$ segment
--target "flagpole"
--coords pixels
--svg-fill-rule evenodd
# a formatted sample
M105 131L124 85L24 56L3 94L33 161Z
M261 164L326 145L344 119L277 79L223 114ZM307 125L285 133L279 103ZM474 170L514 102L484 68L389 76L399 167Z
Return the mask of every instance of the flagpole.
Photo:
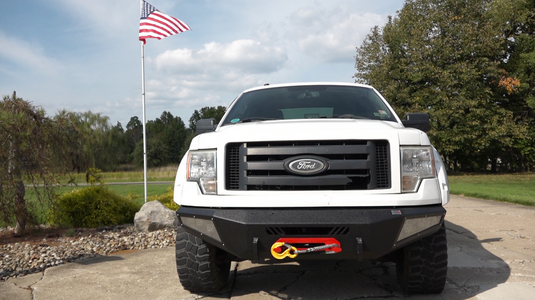
M144 0L140 0L140 33L139 38L141 42L141 55L142 77L142 95L143 117L143 148L144 170L144 196L145 204L147 201L147 157L146 134L146 123L145 100L145 81L144 58L144 45L147 38L155 38L159 39L191 29L186 23L159 11ZM153 15L158 16L159 22L154 20Z
M147 167L146 134L146 123L145 100L145 82L144 59L144 44L142 40L141 45L141 62L142 84L142 103L143 115L142 119L143 125L143 148L144 170L144 198L145 204L147 201Z

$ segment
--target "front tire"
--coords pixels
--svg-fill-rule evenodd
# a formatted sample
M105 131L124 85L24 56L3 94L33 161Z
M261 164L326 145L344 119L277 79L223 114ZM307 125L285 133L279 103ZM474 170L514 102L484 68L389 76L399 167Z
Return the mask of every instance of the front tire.
M398 281L403 291L407 293L424 294L437 294L442 292L446 283L447 273L447 263L448 259L446 233L444 223L442 227L434 234L405 247L401 252L401 256L396 265Z
M209 293L218 291L223 288L227 281L229 276L231 262L226 253L222 250L185 231L182 227L178 227L176 238L176 265L179 279L184 289L194 292Z

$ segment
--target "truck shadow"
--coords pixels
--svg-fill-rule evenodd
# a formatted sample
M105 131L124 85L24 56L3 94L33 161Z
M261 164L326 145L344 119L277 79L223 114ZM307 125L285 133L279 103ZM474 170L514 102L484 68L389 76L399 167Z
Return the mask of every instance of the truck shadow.
M232 272L226 288L219 294L210 296L218 298L238 298L257 294L280 299L344 299L367 298L410 299L468 299L493 288L507 281L511 272L510 268L507 263L484 248L483 244L501 240L501 238L478 240L476 235L465 228L450 222L446 222L448 241L448 253L449 257L447 282L444 291L438 295L408 295L402 292L397 282L395 264L390 262L361 262L349 260L303 261L296 261L277 264L263 264L247 262L240 262Z

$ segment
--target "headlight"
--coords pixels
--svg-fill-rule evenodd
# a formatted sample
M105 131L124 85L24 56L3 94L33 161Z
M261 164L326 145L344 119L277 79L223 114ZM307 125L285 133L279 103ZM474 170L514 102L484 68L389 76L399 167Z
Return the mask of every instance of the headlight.
M217 179L216 150L201 150L199 151L191 151L188 153L187 176L187 181L197 181L203 193L204 194L217 194Z
M402 169L402 192L416 192L422 179L427 178L433 178L436 176L433 152L431 147L401 147Z

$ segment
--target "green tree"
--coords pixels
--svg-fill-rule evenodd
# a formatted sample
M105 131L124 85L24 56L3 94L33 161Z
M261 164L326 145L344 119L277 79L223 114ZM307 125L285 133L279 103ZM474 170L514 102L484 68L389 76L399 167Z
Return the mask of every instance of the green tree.
M121 126L112 126L109 121L109 118L99 113L94 113L90 111L84 112L70 112L63 110L58 113L57 118L65 118L69 120L75 130L69 133L69 137L79 145L77 148L70 150L85 163L83 164L75 163L76 171L80 172L84 172L91 167L107 171L115 169L120 162L120 159L126 149L123 149L125 145L124 134Z
M183 150L184 148L184 154L189 148L189 146L192 140L196 135L196 122L202 119L214 118L218 124L227 110L225 106L218 106L216 107L203 107L199 110L195 110L189 120L189 131L185 140Z
M165 165L171 163L175 164L179 163L185 153L189 149L189 145L195 134L196 127L195 125L198 120L205 118L214 118L218 123L224 115L226 108L223 106L215 107L204 107L199 110L195 110L189 120L189 127L187 130L182 119L167 111L162 112L159 118L147 121L146 126L147 138L147 165L152 167ZM128 140L128 144L131 145L133 162L137 165L143 165L143 157L142 124L137 117L132 117L127 125L125 134Z
M149 167L156 167L163 166L168 163L169 160L168 155L169 151L166 145L160 140L155 138L150 138L152 139L147 139L147 143L146 147L147 165ZM137 144L133 154L134 158L134 163L139 166L143 166L144 162L143 153L143 141L137 142Z
M529 128L535 127L535 6L535 2L527 0L494 0L491 13L496 22L502 24L502 36L503 50L501 66L504 70L499 81L498 100L506 107L513 112L519 123L527 124ZM519 170L528 171L535 166L535 131L530 130L526 135L513 141L513 150L509 154L507 163L511 164Z
M454 169L471 170L485 170L489 161L497 161L514 149L514 141L527 134L527 126L519 122L514 113L496 99L503 72L502 64L503 44L501 25L492 18L492 0L407 0L401 11L381 28L375 26L357 51L355 81L373 85L386 96L400 115L410 112L428 112L432 120L432 128L429 135L435 145L443 155L448 166Z
M220 121L224 114L226 110L226 106L219 106L215 107L204 107L199 110L195 110L189 120L189 128L194 134L196 130L196 122L201 119L203 119L214 118L218 124L219 120Z
M161 140L165 145L168 152L167 153L168 163L174 163L178 164L184 153L183 146L187 135L187 131L184 123L180 117L173 116L170 112L164 111L159 118L158 118L148 126L153 137Z
M14 92L11 97L5 96L0 103L0 134L2 138L0 150L0 208L0 217L2 221L8 224L16 221L16 232L22 234L25 230L27 224L33 220L36 210L41 209L43 205L53 203L58 182L57 175L64 172L71 167L74 160L71 149L75 148L75 141L69 140L69 133L76 130L68 119L62 118L51 119L45 116L45 110L17 97ZM37 199L37 203L30 203L26 201L26 187L31 185Z
M129 160L129 162L133 161L133 153L135 149L138 142L143 140L143 125L142 123L137 116L132 116L126 126L126 133L125 131L128 146L130 150L131 156Z
M146 136L147 148L147 166L160 166L172 163L176 164L180 162L185 150L183 148L184 142L187 136L187 130L181 118L173 116L170 112L164 111L159 118L147 122L146 126L147 138ZM133 152L134 159L134 163L138 165L143 165L143 141L139 139ZM138 124L131 119L132 124ZM134 133L135 126L132 130ZM142 126L140 122L138 126Z
M109 162L108 169L114 168L121 164L127 163L129 160L130 149L128 144L128 140L125 132L120 122L117 122L117 124L111 128L107 134L107 138L104 143L104 146L107 150L110 157Z

